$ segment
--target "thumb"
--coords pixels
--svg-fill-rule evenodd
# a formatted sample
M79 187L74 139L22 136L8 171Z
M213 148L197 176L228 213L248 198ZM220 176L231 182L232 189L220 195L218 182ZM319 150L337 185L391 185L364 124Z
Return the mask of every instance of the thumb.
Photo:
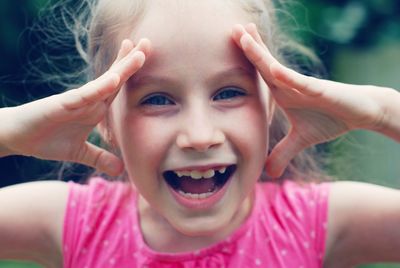
M297 133L293 131L289 131L291 132L281 140L272 150L272 151L268 157L266 163L266 168L267 172L271 177L276 178L280 177L293 158L301 151L305 148L304 144Z
M99 170L100 171L112 176L116 176L122 173L124 166L122 160L113 154L103 149L88 142L85 142L84 146L82 149L81 158L74 161L86 165L90 166Z

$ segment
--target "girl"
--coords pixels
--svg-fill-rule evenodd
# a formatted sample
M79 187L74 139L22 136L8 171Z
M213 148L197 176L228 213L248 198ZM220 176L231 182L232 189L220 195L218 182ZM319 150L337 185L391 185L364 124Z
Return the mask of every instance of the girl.
M343 84L304 76L278 63L281 42L274 25L274 8L270 1L253 0L243 1L214 0L192 1L110 1L100 0L92 9L93 13L88 42L88 57L95 79L82 87L17 107L0 109L2 128L0 136L0 155L28 155L40 158L83 163L113 176L123 174L126 182L110 182L98 177L92 178L87 185L59 182L38 182L8 187L0 191L0 204L8 204L0 209L0 257L35 261L49 267L349 267L357 264L378 261L400 261L399 207L400 195L398 191L377 186L351 182L321 183L300 183L293 180L312 178L318 174L311 161L301 152L309 146L330 140L351 130L361 128L376 131L400 141L399 107L400 95L394 89ZM117 150L115 154L86 142L89 132L96 126L106 142ZM280 139L283 120L278 109L283 110L290 122L290 128L286 136ZM265 166L271 178L281 178L264 182L262 171Z

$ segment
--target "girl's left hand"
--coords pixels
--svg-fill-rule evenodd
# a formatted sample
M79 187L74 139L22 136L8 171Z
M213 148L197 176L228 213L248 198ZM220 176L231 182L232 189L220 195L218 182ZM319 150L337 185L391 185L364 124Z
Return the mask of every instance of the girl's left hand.
M233 38L249 60L253 63L269 87L276 102L285 112L291 124L291 128L289 132L273 149L267 160L267 171L273 177L279 177L283 172L292 158L298 153L309 146L331 140L353 129L363 128L373 130L380 130L385 117L385 112L377 100L384 89L371 86L359 86L340 83L306 76L298 73L282 65L272 56L267 47L263 42L254 24L250 24L245 27L238 25L233 29Z

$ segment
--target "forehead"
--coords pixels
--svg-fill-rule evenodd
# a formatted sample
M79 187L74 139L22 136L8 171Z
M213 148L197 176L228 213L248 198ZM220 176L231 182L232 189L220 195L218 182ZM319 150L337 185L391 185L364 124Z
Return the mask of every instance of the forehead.
M249 16L236 1L224 0L149 0L142 20L135 26L132 38L135 42L144 37L149 38L152 43L153 49L152 55L144 69L152 67L170 67L173 62L175 66L184 65L189 66L198 65L195 67L201 69L201 65L205 65L209 62L208 67L218 65L241 65L249 68L250 64L234 43L231 37L231 31L233 26L238 23L244 24L250 22Z

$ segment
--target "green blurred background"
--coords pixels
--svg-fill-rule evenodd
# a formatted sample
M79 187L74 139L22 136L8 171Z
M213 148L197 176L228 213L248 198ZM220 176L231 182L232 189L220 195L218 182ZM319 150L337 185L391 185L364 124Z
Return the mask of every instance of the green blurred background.
M280 12L280 18L289 32L313 48L325 64L330 79L344 82L360 84L373 84L400 89L400 1L396 0L319 0L290 1L289 13ZM41 56L44 35L33 31L26 31L37 17L41 8L46 4L46 0L16 0L12 1L0 1L0 107L17 105L38 98L46 96L64 89L60 88L55 89L50 80L44 83L28 69L29 64ZM329 168L330 172L341 179L361 180L400 189L400 144L374 133L363 131L355 131L337 141L331 143L326 146L328 151L332 153L332 163ZM44 178L56 168L56 163L37 160L32 158L12 156L0 159L0 187L12 184ZM4 261L0 261L0 268L39 267L31 264ZM65 179L80 180L80 175L88 171L85 167L78 166ZM372 268L400 267L400 264L373 264L360 266ZM61 55L66 54L66 46L52 52Z

